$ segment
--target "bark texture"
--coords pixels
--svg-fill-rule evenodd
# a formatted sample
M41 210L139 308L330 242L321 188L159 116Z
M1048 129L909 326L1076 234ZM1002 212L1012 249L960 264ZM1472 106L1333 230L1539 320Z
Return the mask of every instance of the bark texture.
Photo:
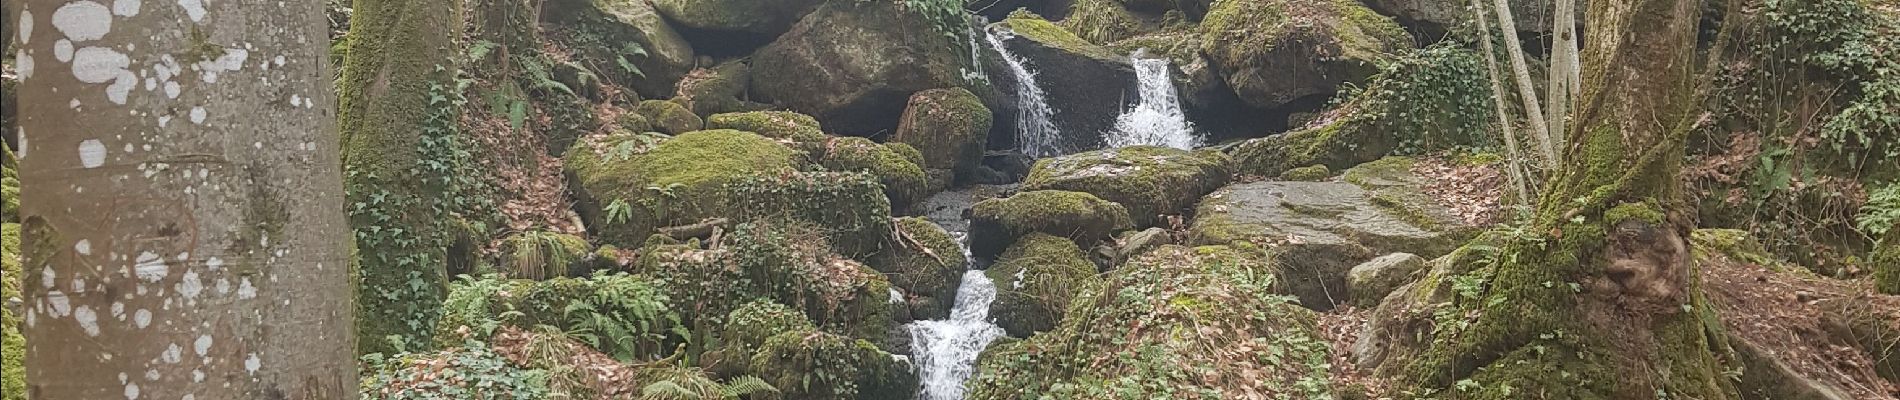
M327 47L327 24L322 2L171 2L31 0L19 12L32 23L15 48L23 61L20 112L23 228L26 361L30 399L329 399L355 397L356 382L348 251Z

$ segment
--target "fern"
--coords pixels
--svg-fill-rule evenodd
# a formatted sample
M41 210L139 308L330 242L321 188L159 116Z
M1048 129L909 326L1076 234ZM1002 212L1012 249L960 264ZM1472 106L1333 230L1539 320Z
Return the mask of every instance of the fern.
M1900 220L1900 182L1896 182L1884 186L1870 192L1868 200L1862 207L1856 219L1856 227L1863 233L1873 238L1880 238L1887 234Z
M743 396L754 394L769 393L779 393L778 389L774 387L764 380L755 376L749 375L745 375L736 377L723 384L721 391L725 398L732 399L737 399Z
M606 219L607 225L621 224L625 223L631 219L632 211L631 205L624 199L616 199L603 209Z

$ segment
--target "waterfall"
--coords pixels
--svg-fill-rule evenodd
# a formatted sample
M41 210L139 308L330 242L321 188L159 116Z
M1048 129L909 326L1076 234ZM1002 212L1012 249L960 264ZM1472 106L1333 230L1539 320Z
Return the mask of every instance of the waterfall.
M1192 125L1184 116L1169 74L1169 61L1164 58L1147 58L1139 51L1130 57L1135 68L1140 98L1139 103L1118 116L1115 127L1105 139L1108 146L1114 148L1141 145L1151 145L1187 149L1195 148L1201 144L1202 138L1196 134Z
M916 321L907 326L912 342L911 358L917 367L920 380L919 400L962 400L966 391L965 384L976 373L975 359L992 341L1006 334L1001 328L990 322L989 309L997 294L997 287L970 259L967 244L967 221L963 216L970 206L985 196L978 195L997 189L980 185L959 190L947 191L930 197L923 202L923 209L932 210L927 217L945 228L963 244L964 265L969 268L962 276L949 318L940 320Z
M1057 141L1060 136L1052 118L1054 113L1047 103L1043 91L1037 82L1035 72L1030 70L1022 59L1007 48L1002 41L1012 33L1004 32L999 34L996 29L986 29L986 37L989 44L999 52L1017 82L1016 94L1019 102L1019 112L1016 124L1018 147L1022 153L1034 156L1049 156L1058 154Z

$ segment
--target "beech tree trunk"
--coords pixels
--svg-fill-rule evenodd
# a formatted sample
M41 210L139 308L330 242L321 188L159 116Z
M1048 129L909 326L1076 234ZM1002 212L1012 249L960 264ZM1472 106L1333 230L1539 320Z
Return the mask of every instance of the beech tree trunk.
M322 2L173 2L30 0L18 11L23 19L17 44L22 82L19 114L22 196L27 394L36 399L331 399L355 397L357 384L349 253L327 51L327 24Z
M1738 396L1731 381L1723 375L1731 358L1719 321L1698 288L1688 242L1694 212L1684 200L1677 179L1692 115L1695 30L1700 10L1695 0L1605 0L1590 2L1582 89L1568 136L1571 143L1540 202L1536 216L1522 234L1495 239L1496 248L1461 277L1484 283L1477 293L1457 299L1457 309L1440 322L1429 348L1407 366L1404 381L1452 398L1542 398L1561 399L1628 398L1729 399Z
M1495 0L1494 5L1505 44L1505 50L1510 61L1521 100L1526 113L1527 120L1536 141L1546 169L1553 169L1558 161L1557 152L1554 150L1551 129L1546 123L1544 111L1535 93L1535 88L1522 49L1513 15L1510 10L1509 0Z

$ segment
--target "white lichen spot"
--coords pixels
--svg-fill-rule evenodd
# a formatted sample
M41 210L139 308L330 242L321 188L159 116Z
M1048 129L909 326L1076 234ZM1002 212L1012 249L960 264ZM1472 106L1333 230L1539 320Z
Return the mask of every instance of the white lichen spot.
M50 310L50 315L56 318L63 318L71 313L71 307L70 300L65 293L58 291L50 291L45 296L46 301Z
M276 66L282 66L286 64L286 57L282 55L277 55L279 56L274 57L273 62Z
M142 0L114 0L112 7L114 15L126 17L131 17L139 14L142 4Z
M169 274L169 267L160 256L151 252L147 251L141 253L136 260L134 271L136 276L148 282L156 282L168 276Z
M112 49L101 47L85 47L77 50L73 56L71 68L74 77L84 83L97 84L120 78L122 72L126 72L130 62L129 58L124 54Z
M168 81L163 84L163 89L166 96L171 99L176 99L180 93L182 88L181 88L180 84L174 81ZM169 117L165 118L169 120Z
M71 291L75 293L82 293L86 291L86 281L83 277L75 276L72 281L70 285Z
M206 110L202 106L198 107L193 107L189 112L189 120L195 124L202 124L206 117Z
M60 39L54 42L53 51L55 59L61 62L71 62L75 49L71 42L67 39Z
M222 73L241 70L245 61L248 57L248 50L236 48L226 48L221 56L215 59L198 62L193 65L202 72L201 77L206 83L216 83L217 75Z
M79 305L73 312L74 319L88 336L97 336L101 333L96 313L88 306L84 305Z
M25 51L25 49L16 50L15 59L15 69L21 81L25 80L32 77L35 69L35 65L34 60L30 54Z
M18 39L17 43L30 43L34 27L33 13L29 10L22 10L20 18L17 25L17 34Z
M231 288L230 281L226 278L221 278L214 284L214 289L219 296L225 295L229 293Z
M142 329L147 327L150 325L153 315L148 309L139 309L134 312L133 320L135 327Z
M255 374L257 370L261 368L261 360L255 352L249 354L244 362L247 372Z
M116 80L106 88L106 92L108 100L116 104L126 104L129 94L136 86L139 80L138 76L133 72L129 70L122 70Z
M144 375L145 379L149 381L155 381L159 380L163 376L155 369L148 369Z
M201 335L194 341L194 351L199 356L205 356L208 352L213 343L213 338L209 335Z
M200 21L206 13L202 0L177 0L177 4L185 10L189 18L194 22Z
M106 157L107 149L98 139L87 139L80 143L77 150L82 168L95 168L103 165Z
M300 95L296 94L292 94L290 97L290 104L294 106L301 105L302 99Z
M204 287L199 275L195 270L187 269L184 273L182 279L177 285L176 290L188 300L196 299L202 292Z
M110 307L110 311L115 319L120 321L124 321L126 317L124 310L124 303L120 302L114 302Z
M79 239L74 245L74 250L81 255L92 255L92 250L89 239Z
M195 395L191 394L186 394L180 399L183 400L195 400Z
M65 5L56 10L52 16L52 25L68 38L75 41L83 41L98 40L110 31L112 21L111 12L102 4L91 1L77 1Z
M42 284L44 288L49 289L53 288L55 284L56 272L49 266L43 268L42 272Z
M192 378L194 383L201 383L207 375L200 370L194 369L192 372Z
M176 364L182 361L183 349L177 343L171 343L161 354L160 360L168 364Z
M218 271L224 266L224 260L215 256L205 261L205 265L208 267L210 271ZM207 172L203 169L201 169L199 174L200 178L206 177Z
M241 278L237 292L237 294L240 299L251 299L256 297L256 289L249 278Z
M124 389L124 393L125 397L129 400L137 399L140 395L140 391L139 386L135 383L127 383Z

